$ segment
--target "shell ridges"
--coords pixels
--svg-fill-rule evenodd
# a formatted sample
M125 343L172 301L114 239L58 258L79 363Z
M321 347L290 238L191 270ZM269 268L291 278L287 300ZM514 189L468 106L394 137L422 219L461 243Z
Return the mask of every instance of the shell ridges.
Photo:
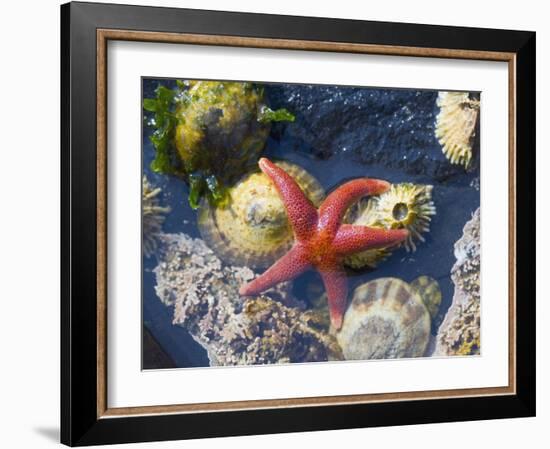
M441 108L436 120L436 125L435 134L442 146L443 153L452 164L462 164L466 169L469 165L472 157L472 141L479 113L480 104L478 100L471 99L469 93L459 92L439 92L437 105Z
M256 170L245 175L228 190L228 204L213 206L204 202L199 211L198 222L199 230L203 239L226 263L257 268L267 267L287 252L293 244L294 238L283 204L273 184L265 174ZM296 164L281 161L276 163L291 175L307 195L314 205L318 206L324 198L324 190L315 178Z

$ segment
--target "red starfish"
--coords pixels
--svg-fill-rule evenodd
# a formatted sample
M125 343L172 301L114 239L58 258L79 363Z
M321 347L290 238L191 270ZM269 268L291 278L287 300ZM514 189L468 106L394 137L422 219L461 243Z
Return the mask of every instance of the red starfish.
M305 195L293 178L282 169L265 158L260 158L259 167L273 182L285 206L288 217L294 232L295 242L291 249L260 276L240 288L240 294L246 296L256 295L281 282L294 279L310 268L316 269L320 274L327 292L329 309L332 326L337 329L341 328L348 292L347 279L342 260L347 255L370 249L392 246L401 242L407 238L409 232L405 229L389 230L346 224L342 224L343 216L350 205L365 195L374 195L382 193L389 189L389 183L379 180L364 178L352 180L339 187L328 196L317 210Z

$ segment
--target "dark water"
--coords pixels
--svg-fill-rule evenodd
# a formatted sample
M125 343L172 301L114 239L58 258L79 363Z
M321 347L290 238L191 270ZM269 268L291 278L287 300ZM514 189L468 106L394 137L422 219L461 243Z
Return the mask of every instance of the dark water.
M436 329L449 307L453 293L453 286L449 274L454 261L453 244L462 236L462 228L480 204L479 187L479 133L473 149L474 158L468 172L462 166L452 165L446 160L434 135L434 122L439 109L436 105L437 92L424 90L336 87L330 86L274 84L266 85L266 96L272 108L285 107L296 115L296 122L288 124L275 124L263 153L269 157L285 159L299 164L316 177L327 191L337 187L345 179L362 176L369 176L393 182L409 182L434 185L433 199L438 213L432 218L431 232L425 235L426 243L418 242L416 252L408 253L403 249L398 250L374 271L355 273L350 279L350 290L361 283L384 276L397 277L409 282L421 275L428 275L438 280L443 296L442 305L432 327ZM143 312L144 324L177 367L208 366L208 360L205 353L182 328L171 325L172 311L160 302L154 293L154 277L151 272L155 263L154 259L144 259ZM166 233L184 232L194 237L199 237L196 225L196 213L187 204L187 188L181 180L153 173L148 169L155 152L148 138L152 130L144 127L143 144L143 167L150 181L163 189L162 202L171 206L172 210L163 227ZM159 81L170 87L171 81L147 79L143 82L144 97L151 97ZM315 273L309 273L295 281L295 291L300 292L306 282L320 281Z

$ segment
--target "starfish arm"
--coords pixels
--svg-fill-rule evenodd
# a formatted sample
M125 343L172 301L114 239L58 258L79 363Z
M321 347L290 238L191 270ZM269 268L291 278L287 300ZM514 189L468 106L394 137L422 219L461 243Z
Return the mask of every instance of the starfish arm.
M282 169L266 158L260 158L259 165L261 169L273 182L283 202L290 222L297 240L305 240L310 236L311 230L317 223L317 210L303 192L295 180Z
M388 182L376 179L362 178L347 182L329 194L320 207L319 212L319 227L326 230L330 233L335 234L345 213L350 206L361 198L367 195L376 195L384 192L388 190L390 186Z
M336 267L332 270L325 270L320 273L327 293L330 318L332 326L337 330L341 328L345 311L346 310L348 290L348 283L345 271L339 267Z
M261 293L278 284L278 283L291 280L297 277L312 266L307 259L304 252L295 245L293 248L276 262L260 276L248 283L242 286L239 291L239 294L245 296L253 296Z
M403 229L389 230L357 225L342 224L338 230L333 242L333 248L336 253L342 255L346 255L370 249L390 247L400 243L408 237L410 231Z

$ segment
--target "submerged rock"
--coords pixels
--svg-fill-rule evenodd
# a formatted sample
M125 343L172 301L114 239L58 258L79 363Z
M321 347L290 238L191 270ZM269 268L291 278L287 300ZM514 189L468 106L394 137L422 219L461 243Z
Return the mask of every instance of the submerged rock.
M296 116L296 121L286 126L284 134L280 136L280 144L285 149L310 153L322 159L326 159L338 153L353 154L356 160L364 164L379 164L402 170L407 173L443 178L465 172L463 167L450 164L441 151L441 146L435 135L435 124L438 111L437 103L438 91L371 88L361 88L342 86L326 86L281 84L268 86L265 91L274 107L288 107Z
M438 330L434 355L469 355L480 354L480 209L478 208L473 215L472 219L464 226L463 236L455 244L454 248L455 256L457 260L451 271L451 277L455 286L453 300L444 320Z
M164 234L160 242L161 248L158 265L154 271L157 283L156 292L163 303L174 308L173 324L184 327L207 352L212 365L237 365L323 361L339 357L339 349L335 339L328 334L323 319L313 312L304 311L302 304L291 295L288 284L283 284L257 297L243 298L238 293L239 287L256 276L249 268L224 265L202 240L191 238L184 234Z

